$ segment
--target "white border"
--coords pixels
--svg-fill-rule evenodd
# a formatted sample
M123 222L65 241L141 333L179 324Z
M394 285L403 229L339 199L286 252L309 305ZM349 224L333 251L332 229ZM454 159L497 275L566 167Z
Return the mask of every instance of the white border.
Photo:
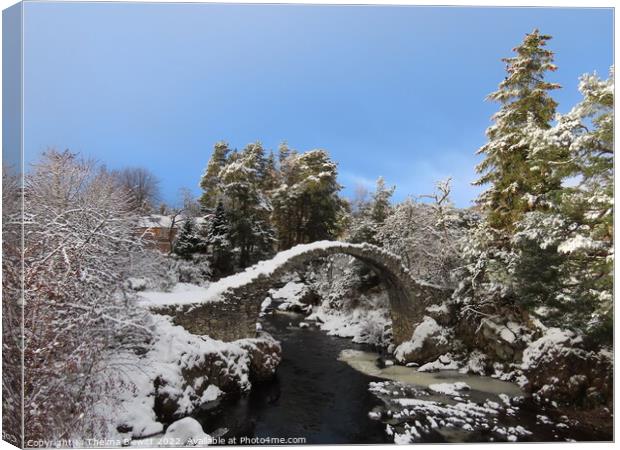
M216 3L259 4L263 3L278 4L366 5L403 5L436 6L448 7L453 6L498 7L599 7L614 8L614 23L616 2L612 0L591 0L587 1L571 0L520 1L478 0L474 1L460 0L447 0L443 2L424 0L377 0L373 1L355 0L315 0L311 1L295 0L272 0L268 1L254 0L234 0L230 1L216 0L208 0L200 2L191 2L179 0L134 0L131 2L158 3ZM509 444L477 443L475 444L452 444L466 447L472 449L482 449L499 446L516 445L552 446L564 449L578 449L585 450L585 448L615 448L615 443L543 443L537 444L519 443ZM302 450L308 448L323 448L330 447L342 449L356 449L360 447L351 445L329 446L319 446L306 445L294 447L260 447L266 449L297 448ZM0 0L0 6L3 10L19 2L13 0ZM614 61L617 61L618 51L618 37L614 29ZM3 441L0 441L0 450L16 448ZM415 448L432 448L437 446L430 444L415 444ZM54 3L52 0L26 0L25 3L36 2ZM393 445L377 445L372 448L388 449ZM76 2L87 3L82 0L61 0L56 2ZM616 309L613 323L618 324L618 311ZM617 389L614 393L614 406L618 400ZM618 334L614 335L614 346L618 345ZM616 280L620 269L615 267L614 277ZM617 430L618 420L614 416L614 430ZM614 299L617 298L617 285L614 285ZM0 20L0 50L1 44L2 25ZM616 183L615 192L616 197L620 189ZM614 385L619 380L615 372L614 377ZM0 129L0 143L3 133ZM0 70L0 83L3 78ZM22 91L22 107L23 105L23 89ZM2 95L0 89L0 102ZM22 24L24 16L22 13Z

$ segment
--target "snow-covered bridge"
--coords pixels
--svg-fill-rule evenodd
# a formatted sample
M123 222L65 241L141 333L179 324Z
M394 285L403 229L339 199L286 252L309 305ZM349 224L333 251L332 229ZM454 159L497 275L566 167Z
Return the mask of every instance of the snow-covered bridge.
M400 258L376 246L368 244L354 244L335 241L321 241L308 244L302 244L277 254L273 259L260 262L242 272L222 279L205 289L199 300L191 296L174 296L172 300L165 300L148 305L157 312L172 315L175 323L182 326L194 334L207 335L217 339L228 341L256 336L256 324L262 303L275 283L286 273L299 268L311 260L337 254L350 255L364 262L375 271L387 288L390 302L394 342L398 344L411 338L415 324L422 320L426 306L441 299L447 294L438 287L414 279L402 264Z

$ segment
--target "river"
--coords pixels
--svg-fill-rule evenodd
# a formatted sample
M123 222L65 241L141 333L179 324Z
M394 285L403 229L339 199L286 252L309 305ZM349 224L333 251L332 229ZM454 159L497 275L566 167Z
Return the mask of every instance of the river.
M193 415L203 426L206 432L216 436L257 439L251 443L267 443L264 438L302 438L290 443L321 444L363 444L405 442L541 441L600 440L601 436L592 436L574 427L566 419L550 418L543 409L526 401L517 386L490 378L451 372L419 373L415 369L395 366L379 369L374 363L378 355L367 346L354 344L350 340L331 336L314 327L299 328L303 315L277 311L264 317L262 321L263 328L282 343L283 359L274 380L266 383L255 383L250 394L239 399L225 400ZM466 383L468 389L447 395L428 388L456 382Z

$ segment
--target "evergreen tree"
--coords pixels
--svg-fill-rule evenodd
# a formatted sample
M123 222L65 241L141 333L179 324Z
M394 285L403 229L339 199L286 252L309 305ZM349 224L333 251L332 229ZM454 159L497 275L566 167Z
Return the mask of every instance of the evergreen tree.
M545 319L550 324L575 328L608 341L612 337L613 239L613 69L608 80L603 81L594 75L584 75L579 86L584 99L567 114L559 117L557 123L552 129L534 135L530 138L538 160L546 159L548 165L555 167L564 179L574 181L561 187L555 195L548 197L548 210L529 213L520 221L515 239L519 249L517 269L527 266L530 274L516 273L523 286L538 284L545 294L533 298L535 306L545 306ZM552 281L542 277L549 269L529 263L527 255L548 255L551 251L557 275Z
M278 154L279 164L283 164L291 154L291 150L286 142L283 142L279 145L278 150Z
M228 144L225 142L221 141L215 144L214 149L206 169L200 181L200 186L203 190L203 193L200 199L200 201L203 207L209 209L215 208L220 194L220 180L219 175L221 170L229 161L230 150Z
M525 212L532 209L530 195L542 194L553 188L557 188L558 179L548 177L549 167L540 165L534 171L528 163L530 152L525 137L524 130L525 126L535 126L541 129L548 129L555 113L556 103L549 95L549 91L560 88L558 84L545 81L544 76L547 71L555 71L556 67L553 63L553 52L544 48L551 37L535 30L526 36L522 44L515 48L516 56L502 60L506 63L507 77L500 84L498 90L488 96L489 100L499 101L502 105L498 113L493 116L495 124L487 129L488 142L477 151L486 157L476 170L482 175L476 184L481 185L491 184L488 190L480 196L478 202L488 214L489 225L496 230L510 232L514 231L515 225Z
M371 216L373 220L377 225L381 225L390 214L391 208L390 200L395 190L395 186L388 189L382 176L377 179L375 191L372 198L373 198Z
M338 194L342 187L337 183L337 167L325 150L314 150L301 154L291 151L288 157L281 161L281 170L282 184L272 193L272 203L273 207L272 220L277 230L279 249L286 249L300 243L306 243L324 239L333 239L341 232L341 219L345 209L345 204Z
M263 183L263 189L268 192L276 188L279 184L279 178L280 178L276 163L276 159L272 150L266 160L265 173Z
M387 188L383 177L378 177L375 190L370 201L362 202L358 205L357 209L350 221L348 232L348 241L356 243L361 243L365 242L380 246L381 243L377 236L378 231L392 211L392 207L390 203L391 198L395 190L395 186L391 188Z
M556 70L553 60L553 52L545 48L550 37L533 30L515 50L516 56L505 59L507 75L495 92L489 95L488 99L501 102L500 110L493 116L495 123L487 129L488 142L477 151L486 157L476 169L481 176L475 184L489 186L479 197L478 202L484 215L463 247L462 253L470 276L470 284L462 283L456 297L473 299L477 306L468 310L494 314L502 303L512 307L519 304L531 309L545 300L556 287L559 278L557 254L553 248L541 248L528 240L514 237L514 233L520 230L524 218L550 210L550 198L558 195L561 188L562 175L539 150L538 138L550 129L557 105L548 92L560 88L558 84L545 81L546 72ZM559 152L556 156L557 162L564 161L567 154Z
M204 251L204 242L201 238L195 223L193 219L188 218L184 221L174 246L174 253L186 259L190 259L193 254L195 253Z
M213 270L218 277L225 276L231 273L233 266L233 255L230 234L231 227L222 201L220 200L216 208L215 212L208 225L207 241L210 251Z
M231 227L230 234L233 246L239 249L239 257L238 262L241 267L246 267L272 254L274 243L274 232L269 221L271 205L268 197L263 189L266 170L264 152L260 144L250 144L239 153L221 170L220 175L221 188Z

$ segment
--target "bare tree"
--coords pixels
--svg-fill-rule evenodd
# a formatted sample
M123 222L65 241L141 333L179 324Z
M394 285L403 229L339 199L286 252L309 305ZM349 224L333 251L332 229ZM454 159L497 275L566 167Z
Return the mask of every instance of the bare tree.
M123 188L128 192L135 207L141 212L150 212L155 206L160 198L160 181L155 175L146 168L138 167L130 167L112 172Z
M450 191L450 178L437 183L434 194L419 196L433 201L429 204L409 199L397 205L378 230L377 237L386 249L402 257L405 264L414 276L433 283L446 286L454 287L454 270L460 266L460 254L458 245L466 230L461 224L462 220L459 211L452 206L449 199Z
M179 208L183 211L185 216L190 217L197 217L201 216L203 211L201 205L198 200L189 188L179 188L179 195L181 199L180 204L183 205Z
M2 272L2 389L2 405L4 413L2 417L3 431L3 438L12 444L19 447L23 446L22 435L22 410L21 406L23 390L22 379L22 293L22 243L21 239L22 219L22 192L19 174L15 173L13 169L3 167L2 182Z
M114 176L69 152L49 151L26 176L24 190L25 215L24 220L24 276L26 289L24 295L24 402L26 439L53 438L67 438L77 433L92 435L95 416L92 406L114 386L110 381L118 371L113 357L142 344L149 335L145 316L122 288L131 268L132 255L146 251L135 231L137 217L127 192L119 187Z

